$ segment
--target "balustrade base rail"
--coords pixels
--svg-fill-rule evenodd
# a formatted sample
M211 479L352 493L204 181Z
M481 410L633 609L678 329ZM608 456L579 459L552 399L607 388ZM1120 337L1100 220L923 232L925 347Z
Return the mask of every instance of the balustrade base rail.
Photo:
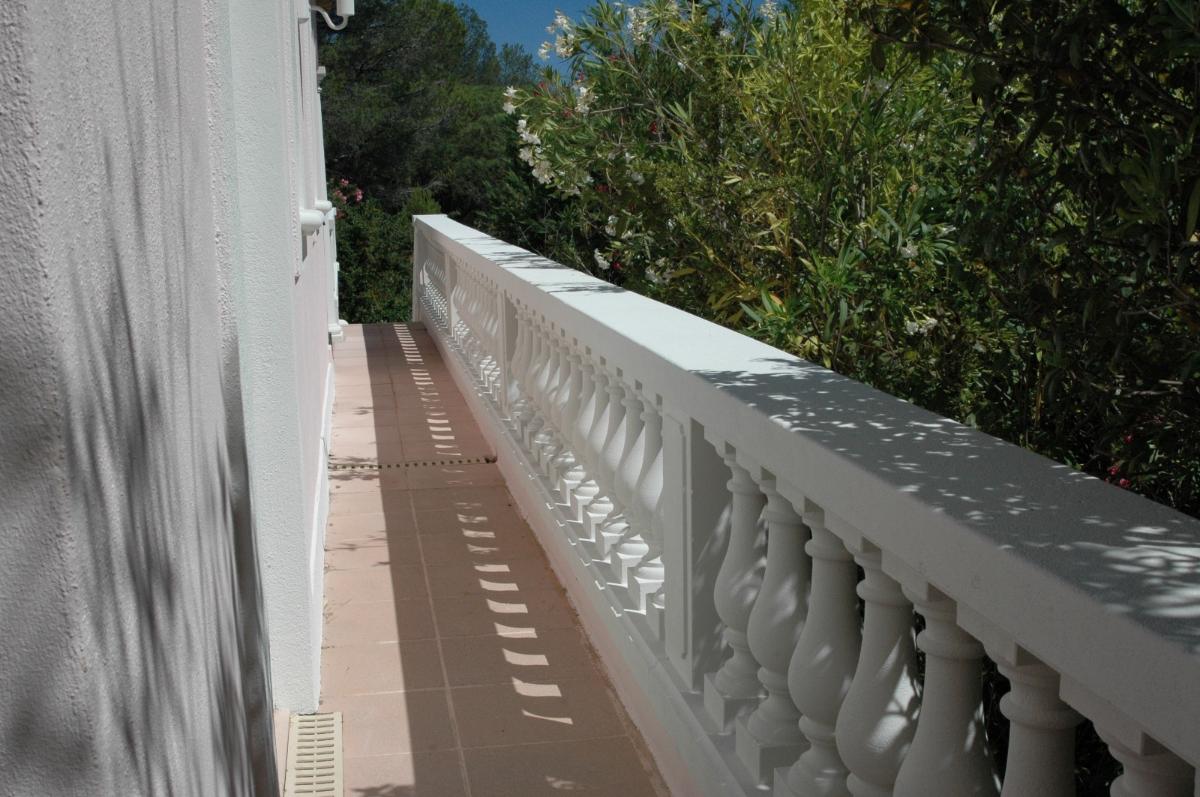
M510 491L541 543L674 794L794 797L1064 796L1074 793L1075 728L1086 716L1124 770L1110 789L1113 797L1200 797L1200 523L744 337L528 253L441 217L415 218L413 321L426 324L494 452ZM1006 723L1005 778L1001 780L985 726L981 675L988 657L1011 684L992 720Z

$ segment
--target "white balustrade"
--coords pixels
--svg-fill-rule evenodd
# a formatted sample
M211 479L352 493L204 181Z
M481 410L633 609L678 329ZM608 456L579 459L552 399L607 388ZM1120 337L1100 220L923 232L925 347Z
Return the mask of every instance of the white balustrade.
M499 242L442 217L415 219L414 312L442 349L484 432L494 441L510 490L566 584L591 637L676 794L752 795L770 783L779 797L1049 796L1075 793L1076 725L1088 717L1124 771L1111 787L1113 797L1198 797L1200 689L1200 523L764 345ZM1007 723L1007 759L1001 784L986 731L981 686L985 654L1011 683L991 723Z

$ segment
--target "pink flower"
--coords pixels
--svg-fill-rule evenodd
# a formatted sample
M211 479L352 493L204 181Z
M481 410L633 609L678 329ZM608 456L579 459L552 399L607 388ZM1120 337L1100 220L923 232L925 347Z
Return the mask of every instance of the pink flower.
M1122 439L1125 444L1128 445L1132 443L1134 438L1132 433L1126 433Z
M1113 464L1108 470L1108 473L1113 476L1117 475L1121 467L1117 464Z
M339 184L343 187L348 187L350 183L349 183L348 179L344 178L339 179Z
M360 188L356 188L354 193L355 199L355 203L363 201L363 192Z
M1117 483L1119 487L1123 488L1127 488L1131 486L1131 481L1127 478L1123 478Z

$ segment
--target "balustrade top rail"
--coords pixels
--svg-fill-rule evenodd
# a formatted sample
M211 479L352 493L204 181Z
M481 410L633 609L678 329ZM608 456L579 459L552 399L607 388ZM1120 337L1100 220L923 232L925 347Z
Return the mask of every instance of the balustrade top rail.
M709 439L728 446L776 479L780 492L801 505L806 497L820 504L830 530L860 535L883 550L885 560L927 581L973 615L973 632L986 643L988 627L1062 674L1065 688L1089 704L1089 717L1110 710L1133 720L1143 731L1191 762L1200 754L1200 522L1094 478L684 312L578 272L440 216L420 216L414 224L427 245L477 269L511 302L537 312L567 336L662 400L663 413L702 424Z

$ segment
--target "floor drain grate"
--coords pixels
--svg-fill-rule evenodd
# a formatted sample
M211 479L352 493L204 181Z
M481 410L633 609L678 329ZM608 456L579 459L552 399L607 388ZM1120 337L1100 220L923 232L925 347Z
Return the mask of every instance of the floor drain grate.
M471 464L494 464L498 460L493 456L485 457L460 457L441 459L419 460L395 463L367 463L345 464L330 464L329 468L333 471L378 470L407 468L432 467Z
M304 715L293 715L290 720L284 797L343 797L342 726L342 716L340 712L322 714Z

